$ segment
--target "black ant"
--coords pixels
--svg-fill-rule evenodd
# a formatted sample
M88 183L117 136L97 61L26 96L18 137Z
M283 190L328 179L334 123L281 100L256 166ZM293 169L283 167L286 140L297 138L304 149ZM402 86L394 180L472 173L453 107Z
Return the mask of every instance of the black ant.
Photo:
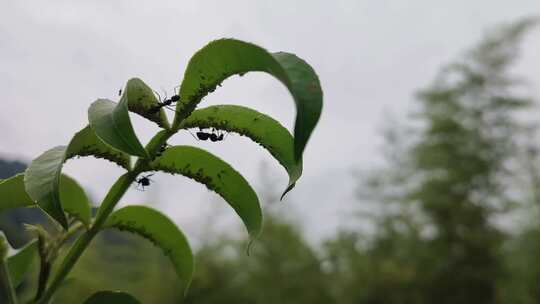
M210 133L204 132L200 127L198 132L196 132L196 138L190 131L190 133L195 139L205 141L209 139L213 142L221 141L225 139L226 137L223 132L220 132L214 128L212 128L212 132Z
M155 174L153 172L152 174L144 175L136 180L137 184L137 190L143 191L145 190L145 187L149 186L153 180L149 178ZM142 190L141 189L142 187Z
M155 91L155 92L158 96L159 100L158 105L155 106L149 109L149 113L153 114L158 112L161 108L165 107L168 109L176 112L176 110L170 107L172 104L177 102L180 100L180 96L175 92L175 95L171 96L171 98L167 98L166 93L165 91L164 93L165 98L161 102L161 97L159 93Z
M119 89L118 94L118 96L121 96L122 94L122 89Z
M162 155L165 151L167 147L171 147L170 146L169 144L165 142L160 148L158 152L156 153L156 157L158 157L162 156Z

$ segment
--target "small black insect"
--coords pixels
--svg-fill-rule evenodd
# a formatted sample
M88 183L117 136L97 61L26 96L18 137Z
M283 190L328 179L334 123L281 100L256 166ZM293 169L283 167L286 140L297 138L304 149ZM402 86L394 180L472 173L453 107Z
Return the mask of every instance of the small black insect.
M153 180L149 178L155 174L153 172L152 174L144 175L136 180L137 184L137 190L144 191L145 189L145 187L149 186Z
M122 89L119 89L118 94L118 96L121 96L122 94Z
M153 114L159 112L160 109L164 107L172 111L176 112L176 110L170 107L172 104L177 102L180 100L180 96L176 93L176 87L175 90L175 95L171 96L171 98L167 98L166 92L164 92L164 97L163 102L161 96L158 92L154 91L158 97L159 100L157 105L149 109L149 113Z
M168 143L164 143L160 148L158 152L156 154L157 157L163 156L161 155L165 152L166 148L170 146Z
M198 132L196 132L196 138L190 131L190 133L195 139L205 141L209 139L210 141L215 142L224 140L226 137L224 133L219 131L214 128L213 127L211 133L205 132L204 132L200 127Z
M217 134L213 133L211 134L210 135L210 139L212 142L221 141L224 139L224 134L222 133Z
M196 133L198 140L203 140L203 141L208 139L209 138L211 134L209 133L204 132L201 130Z

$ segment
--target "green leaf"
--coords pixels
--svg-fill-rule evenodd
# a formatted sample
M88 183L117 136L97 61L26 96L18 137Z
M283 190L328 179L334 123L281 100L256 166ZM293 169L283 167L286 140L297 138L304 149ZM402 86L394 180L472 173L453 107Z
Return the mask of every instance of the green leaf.
M194 268L193 255L185 236L171 220L161 213L151 208L143 206L129 206L120 209L111 214L103 228L115 228L135 233L140 235L148 239L163 250L165 254L169 257L181 282L180 288L185 292L189 287L192 277Z
M67 220L60 202L59 186L60 180L60 174L63 163L65 159L66 146L59 146L45 152L37 158L33 160L29 167L26 169L24 180L26 191L31 198L50 216L62 225L66 230L68 226Z
M92 156L109 160L130 171L130 156L123 152L114 149L99 139L89 125L87 126L80 131L76 133L70 142L66 154L66 160L78 156Z
M90 223L91 210L90 203L83 189L73 179L66 175L62 174L60 185L60 201L63 208L66 212L75 217L88 226ZM32 207L37 205L28 194L25 189L24 178L24 174L18 174L10 178L0 182L0 212L9 209L23 207Z
M62 175L60 183L60 198L61 204L64 210L69 214L75 217L88 227L89 227L91 220L91 206L90 202L83 189L75 180L70 177L66 175Z
M0 212L8 209L31 206L35 205L34 201L29 197L25 189L24 182L24 174L22 173L14 176L10 178L0 181Z
M138 78L133 78L128 81L123 95L127 95L128 105L129 110L142 116L154 122L159 126L166 129L170 129L170 125L162 108L158 108L159 110L155 111L156 107L159 107L160 104L151 88Z
M24 181L26 192L32 201L36 202L47 214L60 223L63 227L67 229L67 221L61 205L60 196L60 179L63 163L68 159L77 156L82 156L93 155L99 158L104 158L114 162L129 170L130 166L130 159L129 155L114 150L99 140L91 128L87 126L74 135L68 146L59 146L47 151L33 161L25 172ZM74 211L82 222L88 222L80 206L75 210L71 209L72 206L68 206L69 211ZM84 191L79 197L85 196ZM83 205L84 202L77 202Z
M101 291L94 294L85 301L84 304L140 304L140 302L132 296L127 293L118 291Z
M124 94L118 104L112 101L105 99L99 99L92 104L88 111L89 122L91 127L97 136L104 142L118 150L128 154L146 158L147 154L137 137L131 123L128 111L128 100Z
M180 174L193 179L205 185L209 189L215 192L225 199L229 205L233 208L243 221L252 239L256 238L259 234L261 230L262 214L258 198L256 194L249 184L238 172L225 162L207 151L197 148L189 146L175 146L169 148L160 156L150 163L149 170L159 170L175 174Z
M27 272L31 269L33 264L37 261L38 253L38 248L37 241L34 240L22 248L17 251L14 255L10 256L7 260L9 272L12 283L15 288L22 283L24 279Z
M249 108L233 105L217 105L194 111L189 117L184 120L180 127L185 129L197 127L204 128L214 128L231 132L235 132L248 137L262 146L285 168L289 175L289 182L283 194L284 195L294 187L295 183L300 177L302 173L302 161L296 162L294 158L294 139L287 129L274 119L266 115Z
M297 113L295 122L294 137L294 151L296 161L300 160L306 144L313 130L319 119L322 108L322 92L318 77L312 68L303 60L292 54L280 52L276 53L271 53L256 45L233 39L220 39L210 43L197 52L191 59L186 70L180 90L180 100L177 104L177 113L173 125L174 129L192 112L204 96L213 91L224 80L232 75L255 71L266 72L280 80L288 89L295 101Z
M25 172L24 179L25 188L26 192L31 199L38 204L41 209L58 222L66 229L68 228L67 220L62 205L64 204L67 211L77 217L84 223L88 225L90 220L88 212L90 206L83 189L69 177L62 178L63 183L65 183L65 191L60 192L60 177L63 164L66 158L66 151L68 150L66 146L59 146L45 152L37 158L33 160ZM23 196L21 193L17 195Z

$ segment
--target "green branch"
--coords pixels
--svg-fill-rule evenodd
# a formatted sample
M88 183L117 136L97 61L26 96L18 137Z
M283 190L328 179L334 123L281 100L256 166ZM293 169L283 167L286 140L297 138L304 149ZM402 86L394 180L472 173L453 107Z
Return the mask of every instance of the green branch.
M6 292L7 296L8 304L17 304L17 297L13 286L10 278L9 273L7 261L6 259L1 259L0 262L0 280L3 287Z
M136 177L138 173L137 171L131 171L121 176L112 187L103 201L97 217L92 227L78 238L64 259L58 271L52 281L49 287L45 292L43 296L37 303L39 304L43 304L47 303L66 277L86 248L101 228L107 217L112 211L120 199L125 193Z
M138 174L142 172L147 166L147 160L143 159L139 159L134 169L118 178L105 197L99 209L92 227L78 238L67 254L48 288L40 299L35 303L40 304L46 304L60 286L82 254L98 232L102 229L103 225L119 201L135 180ZM167 131L160 132L151 140L146 149L151 156L155 156L159 149L175 132Z

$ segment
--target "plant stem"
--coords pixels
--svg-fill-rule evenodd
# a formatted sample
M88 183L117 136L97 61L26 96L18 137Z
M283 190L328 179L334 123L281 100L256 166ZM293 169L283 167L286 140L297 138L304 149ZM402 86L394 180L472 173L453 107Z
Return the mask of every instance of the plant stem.
M42 227L36 226L34 228L38 237L38 248L40 264L40 269L38 279L38 284L37 291L35 296L35 300L38 300L43 294L45 290L47 282L49 278L51 266L48 258L47 249L48 245L47 243L49 238L49 234L44 231Z
M40 270L38 282L38 287L35 298L35 301L39 300L42 296L47 286L47 282L48 282L53 264L60 249L67 240L76 233L83 227L82 223L77 222L68 229L70 230L61 233L56 239L56 240L49 245L46 250L44 242L46 241L42 238L39 239L40 265Z
M42 296L44 291L45 291L46 285L50 275L51 265L49 261L45 260L41 260L40 270L39 275L38 282L38 286L36 294L35 299L38 299Z
M106 220L111 213L118 202L128 189L130 185L134 182L139 173L147 169L148 159L139 159L135 165L134 169L125 174L120 177L111 188L104 199L99 209L94 222L91 228L80 236L75 242L64 259L60 267L52 281L49 287L45 292L42 298L37 301L36 304L46 304L52 297L84 251L95 236L101 229ZM177 131L173 130L163 130L155 135L145 148L153 160L162 146Z
M105 221L112 211L122 196L123 196L135 179L139 172L138 170L133 170L121 176L111 188L104 199L96 217L94 223L90 229L84 233L77 239L64 259L62 264L52 281L49 287L45 292L43 296L37 303L42 304L48 303L52 296L60 286L67 275L71 270L79 258L95 236L100 230Z
M75 234L79 232L84 226L81 222L77 222L69 228L69 230L64 233L56 240L51 249L49 254L52 261L56 258L58 252L65 243Z
M3 285L7 295L8 304L17 304L17 297L13 286L10 278L9 273L8 267L6 259L0 259L0 280L2 284Z

